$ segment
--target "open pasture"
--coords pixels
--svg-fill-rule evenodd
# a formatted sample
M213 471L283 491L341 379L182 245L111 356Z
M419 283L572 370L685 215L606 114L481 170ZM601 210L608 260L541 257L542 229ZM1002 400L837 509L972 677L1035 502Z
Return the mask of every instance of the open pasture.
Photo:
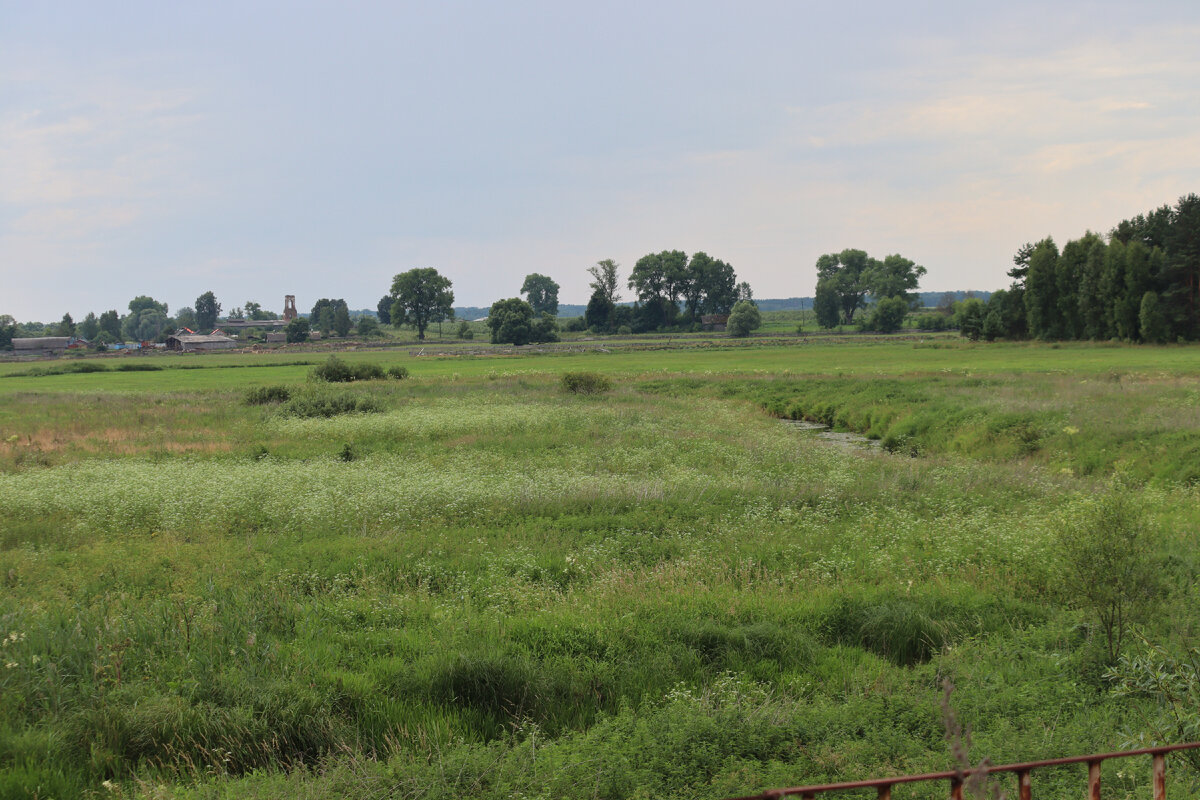
M1060 532L1089 519L1101 497L1126 496L1154 540L1143 556L1162 579L1138 629L1146 641L1177 649L1193 640L1197 623L1195 441L1200 394L1195 349L815 340L804 344L485 358L413 358L407 351L344 354L345 360L407 365L412 379L354 383L334 390L371 399L380 411L311 419L243 401L247 388L278 384L303 392L308 367L285 355L146 358L166 369L0 378L0 797L107 795L158 797L720 797L798 783L948 767L938 705L941 677L956 682L955 707L974 730L975 756L1007 761L1120 748L1130 736L1155 736L1161 710L1155 697L1118 692L1101 624L1062 577L1070 570ZM881 439L886 450L838 449L785 426L777 417L819 419ZM592 398L563 393L557 376L581 368L611 375L614 390ZM1115 798L1148 790L1149 776L1112 770L1104 780ZM1080 788L1066 771L1047 777L1065 792ZM1172 778L1182 786L1194 776L1181 761ZM1142 653L1147 645L1131 633L1125 652Z

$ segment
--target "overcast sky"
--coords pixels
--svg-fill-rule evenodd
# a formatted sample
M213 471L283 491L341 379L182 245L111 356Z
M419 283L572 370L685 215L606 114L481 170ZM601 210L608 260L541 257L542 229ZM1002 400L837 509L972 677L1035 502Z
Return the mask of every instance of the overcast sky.
M344 297L352 308L373 307L399 271L430 265L452 279L458 305L483 305L517 293L527 272L547 273L562 285L561 302L587 302L587 267L603 257L619 261L623 278L640 255L661 249L702 250L731 263L761 298L810 295L819 254L857 246L879 257L896 251L928 267L925 289L1001 289L1013 252L1024 242L1052 234L1061 242L1200 190L1200 3L850 2L472 2L302 3L36 2L0 0L0 313L46 321L126 306L132 296L147 293L175 309L211 289L227 310L250 299L278 312L287 293L305 310L319 297Z

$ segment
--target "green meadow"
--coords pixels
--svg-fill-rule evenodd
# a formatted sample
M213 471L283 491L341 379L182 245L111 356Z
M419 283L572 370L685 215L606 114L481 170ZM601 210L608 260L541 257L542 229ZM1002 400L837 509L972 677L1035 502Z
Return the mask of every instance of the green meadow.
M1200 360L1194 347L974 344L941 338L806 337L733 344L722 337L634 347L497 355L461 344L341 353L345 362L407 367L410 378L317 386L308 377L324 353L119 357L0 366L0 797L721 798L778 787L952 768L940 701L948 678L955 712L972 728L971 757L999 763L1112 750L1200 734L1200 679L1185 663L1200 621L1196 582L1200 489ZM1105 797L1135 797L1150 792L1149 763L1105 763ZM1046 797L1084 791L1082 768L1035 773L1035 792ZM563 391L561 375L580 370L606 375L612 388L591 396ZM1169 760L1172 796L1197 796L1197 770L1184 756ZM786 422L805 419L865 437L864 444L834 443Z

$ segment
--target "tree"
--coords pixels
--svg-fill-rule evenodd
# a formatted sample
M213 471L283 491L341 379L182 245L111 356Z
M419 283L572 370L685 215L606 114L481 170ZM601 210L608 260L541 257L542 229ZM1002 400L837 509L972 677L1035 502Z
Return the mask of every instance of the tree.
M454 296L451 281L432 268L416 268L394 276L391 293L396 299L390 311L390 317L393 325L410 324L417 329L418 339L423 340L426 329L430 322L438 322L453 316L453 306Z
M190 330L195 330L199 327L196 319L194 310L190 307L184 307L177 312L175 320L175 326L182 328L186 328Z
M743 281L738 283L736 288L737 294L737 300L753 300L753 295L751 287L748 282Z
M121 333L124 339L135 341L152 341L158 338L170 325L170 320L160 307L147 307L136 315L132 313L123 319L121 325Z
M363 315L358 319L356 332L358 336L366 337L379 335L379 323L375 318L369 315Z
M260 316L263 312L260 304L253 301L245 301L243 305L245 318L252 320L260 320L268 317Z
M340 337L345 337L349 332L352 326L347 307L345 302L341 301L336 307L333 313L332 327L334 332Z
M592 295L587 305L584 317L586 325L589 329L600 331L610 331L615 328L613 321L615 305L605 297L601 291L597 290Z
M16 333L16 326L14 322L10 321L6 324L0 320L0 350L12 350L12 341ZM11 320L11 316L7 319Z
M244 321L246 317L245 313L242 307L235 307L229 311L227 315L227 319L230 320Z
M869 271L872 266L872 261L863 250L847 249L835 254L827 254L819 257L816 264L818 274L817 291L818 295L831 292L836 299L844 323L848 324L852 323L855 312L864 305L864 299L869 290Z
M310 324L307 319L300 317L296 317L288 322L285 328L286 341L289 343L301 343L308 340L310 332Z
M99 322L94 312L89 312L78 326L77 331L79 336L89 341L93 340L99 332Z
M198 297L195 302L196 317L198 328L202 330L211 330L215 328L217 319L221 311L221 306L212 291L207 291Z
M893 254L885 257L882 262L872 260L870 268L864 278L871 295L878 301L884 298L902 298L910 308L920 299L916 292L919 286L919 281L927 272L926 268L898 254Z
M837 294L831 285L818 282L814 303L814 312L818 323L822 328L831 329L837 326L840 320L840 306Z
M637 261L628 279L628 287L636 292L641 305L641 326L646 329L660 328L672 323L678 313L678 298L688 285L688 258L686 253L677 250L665 251L655 254L647 254Z
M688 318L693 322L697 321L701 314L728 314L733 306L740 299L734 269L728 264L718 259L713 259L703 252L698 252L692 255L687 267L681 293L684 301Z
M749 336L750 332L761 327L761 316L757 306L752 300L741 300L734 305L729 316L726 329L730 336L739 337Z
M155 301L152 297L143 295L144 296L138 296L129 302L128 307L131 315L136 315L147 309L156 309L160 311L164 314L170 313L167 304Z
M587 272L593 276L593 280L589 284L595 294L599 294L609 304L614 306L619 303L621 299L618 293L618 276L617 272L619 265L611 259L606 259L597 262L594 266L588 268Z
M1140 304L1139 317L1141 339L1145 342L1160 344L1167 340L1168 326L1156 293L1148 290L1143 296Z
M1038 243L1030 257L1025 286L1025 306L1030 335L1044 340L1061 338L1062 328L1058 315L1058 305L1056 275L1059 255L1057 247L1052 238L1047 237Z
M113 341L118 341L121 336L121 323L117 310L109 310L101 314L98 320L100 331L107 333L112 337Z
M58 324L55 332L57 336L72 337L76 334L76 326L70 314L66 313Z
M378 320L381 325L387 325L391 323L391 308L397 298L389 294L384 296L378 301L377 308L377 312Z
M536 314L548 313L555 317L558 312L559 301L558 303L559 284L549 277L536 273L527 275L520 290Z
M899 330L909 309L909 302L902 296L895 296L881 298L875 305L870 320L870 329L881 333L893 333Z
M983 327L985 315L985 308L983 302L976 298L967 298L956 305L955 322L959 330L960 335L974 341L978 340L983 334Z
M532 306L527 302L518 298L512 298L497 301L491 306L487 322L490 330L492 343L505 343L519 346L527 344L533 339L532 323L534 314Z
M337 321L339 310L346 310L346 329L349 330L349 318L348 307L344 299L337 299L321 298L314 304L309 317L311 326L321 331L324 336L338 331Z

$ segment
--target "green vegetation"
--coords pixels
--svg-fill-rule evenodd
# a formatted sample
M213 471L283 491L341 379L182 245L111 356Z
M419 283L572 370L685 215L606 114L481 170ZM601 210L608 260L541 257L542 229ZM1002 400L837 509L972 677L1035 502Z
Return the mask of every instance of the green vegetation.
M957 713L973 728L975 753L1002 762L1118 748L1139 736L1171 738L1196 728L1194 655L1200 468L1200 390L1193 350L1184 346L978 345L951 337L895 342L814 336L799 344L689 342L678 348L495 357L358 351L355 361L413 375L404 381L308 382L308 372L324 360L281 353L154 357L155 371L31 374L23 364L1 367L0 432L0 797L106 795L148 797L725 797L785 785L952 767L939 711L942 678L953 678ZM886 441L888 450L847 450L785 425L779 418L818 420ZM1039 773L1038 792L1060 797L1081 790L1079 773ZM1149 775L1115 772L1104 783L1117 798L1148 792ZM1195 772L1172 760L1171 787L1194 791ZM1096 591L1063 578L1083 560ZM600 402L574 395L570 386L604 387ZM1138 600L1111 616L1113 596Z

